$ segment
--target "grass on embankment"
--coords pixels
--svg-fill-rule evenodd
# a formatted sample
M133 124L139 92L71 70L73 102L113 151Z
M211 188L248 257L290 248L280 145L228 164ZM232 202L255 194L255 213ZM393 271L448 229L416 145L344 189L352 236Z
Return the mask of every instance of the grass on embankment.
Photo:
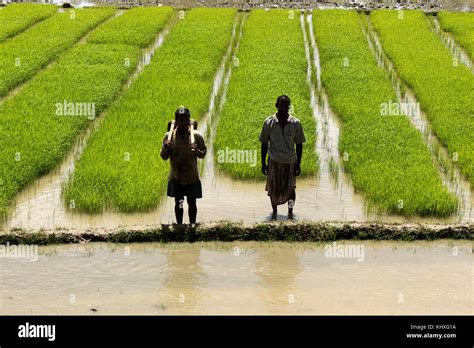
M36 244L40 245L51 244L98 242L129 243L140 242L200 242L221 241L225 242L238 241L274 241L297 242L311 242L341 240L401 240L405 241L422 240L455 239L474 240L474 225L434 225L412 224L401 225L393 224L361 223L312 223L308 222L294 223L262 223L250 225L227 222L190 226L188 225L163 225L131 229L123 228L96 231L92 230L76 231L63 230L45 231L33 231L14 230L7 232L0 231L0 244Z

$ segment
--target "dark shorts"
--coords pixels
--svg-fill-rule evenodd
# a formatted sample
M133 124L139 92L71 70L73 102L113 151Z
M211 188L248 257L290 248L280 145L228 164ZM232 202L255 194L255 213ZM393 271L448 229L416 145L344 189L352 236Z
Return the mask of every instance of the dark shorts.
M199 181L195 183L187 185L182 185L169 179L167 190L167 196L172 197L183 197L185 196L191 198L202 198L202 191L201 182Z

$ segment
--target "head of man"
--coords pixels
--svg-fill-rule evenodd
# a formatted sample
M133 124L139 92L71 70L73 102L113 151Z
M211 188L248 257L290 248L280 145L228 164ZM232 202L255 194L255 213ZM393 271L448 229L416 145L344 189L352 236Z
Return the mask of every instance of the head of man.
M190 114L189 109L182 107L181 107L176 110L175 115L175 119L177 130L178 133L183 134L187 133L189 131L190 121Z
M275 105L278 110L277 115L278 119L285 120L288 118L288 115L291 104L290 98L286 95L282 95L278 97L276 102Z

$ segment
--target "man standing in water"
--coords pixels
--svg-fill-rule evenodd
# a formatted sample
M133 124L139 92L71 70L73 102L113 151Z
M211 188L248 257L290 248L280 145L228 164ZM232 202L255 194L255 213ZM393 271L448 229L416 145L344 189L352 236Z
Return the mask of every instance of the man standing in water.
M177 223L182 225L183 219L183 214L184 196L187 197L189 221L192 224L196 223L197 210L196 199L202 197L202 189L197 166L197 158L204 158L207 150L202 136L197 130L191 130L191 126L190 113L187 108L181 107L175 111L175 129L167 132L164 138L160 155L165 160L170 159L170 172L168 180L167 195L175 198L175 214ZM191 141L194 136L194 142Z
M276 220L277 216L277 205L283 204L288 202L288 219L293 219L293 207L295 203L296 196L295 192L296 184L296 176L300 175L301 169L302 148L305 138L302 126L300 120L289 114L289 111L291 103L289 97L285 95L278 96L275 106L279 110L273 115L268 117L264 122L262 130L259 138L261 145L262 173L267 176L265 191L268 191L273 211L272 216L272 220ZM266 160L267 154L268 152L268 166Z

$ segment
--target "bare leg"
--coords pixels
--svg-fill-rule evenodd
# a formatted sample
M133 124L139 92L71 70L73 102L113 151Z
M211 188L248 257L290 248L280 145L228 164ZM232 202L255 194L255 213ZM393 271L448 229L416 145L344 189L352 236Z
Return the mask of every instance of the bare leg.
M197 211L196 198L193 198L187 197L188 208L188 212L190 224L194 224L196 223Z
M183 220L183 211L184 197L180 196L182 197L175 197L175 213L177 224L182 224Z
M296 197L296 193L294 190L294 192L290 198L288 202L288 219L292 220L294 218L293 213L293 208L295 203Z
M277 218L277 205L275 204L271 201L272 209L272 215L271 220L276 220Z

